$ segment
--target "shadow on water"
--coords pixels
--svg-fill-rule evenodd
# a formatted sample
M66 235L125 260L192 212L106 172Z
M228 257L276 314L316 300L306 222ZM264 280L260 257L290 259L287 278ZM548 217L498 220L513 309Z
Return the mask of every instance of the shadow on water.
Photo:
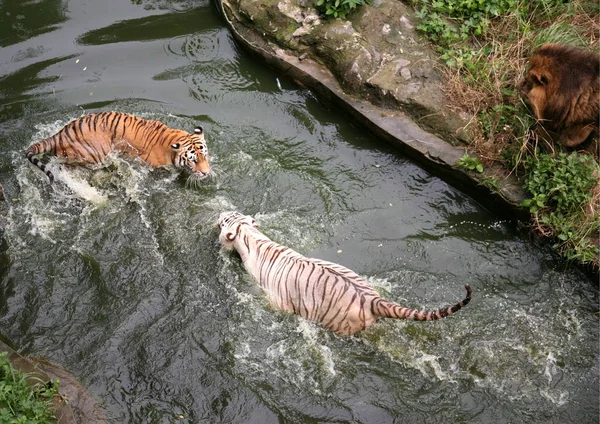
M53 31L60 24L67 20L67 1L63 0L45 0L32 2L13 0L7 0L0 3L0 15L2 22L0 26L0 46L3 47L30 39L42 34Z
M202 22L202 13L201 9L192 9L183 13L174 14L158 15L135 19L121 21L106 27L87 32L78 38L77 42L82 45L100 45L114 43L121 43L135 41L145 41L175 37L189 33L189 28Z
M89 0L62 2L68 20L50 35L41 22L10 51L37 51L23 62L7 57L0 68L3 108L0 135L0 180L6 192L4 244L0 245L0 329L26 354L42 357L68 369L100 400L111 422L230 422L237 423L318 422L385 423L393 422L552 423L596 423L598 415L598 287L578 271L557 266L548 252L518 234L512 226L451 186L408 161L303 90L246 56L234 43L213 7L206 2L108 1L97 21L88 19L99 3ZM438 308L461 297L465 282L473 287L473 302L452 318L429 323L383 320L357 336L343 338L294 316L274 310L244 270L238 255L220 250L216 220L219 213L233 208L254 216L267 236L304 254L345 265L369 280L385 296L409 307ZM120 110L186 130L204 125L215 175L195 187L186 187L186 175L167 170L152 170L135 160L113 155L99 168L72 167L46 157L58 180L54 186L22 156L27 145L51 135L75 117L101 110Z
M22 68L8 75L0 77L0 96L5 99L15 100L16 99L21 100L24 93L44 86L58 80L60 76L53 75L44 77L39 75L52 65L71 59L76 56L69 56L40 61Z

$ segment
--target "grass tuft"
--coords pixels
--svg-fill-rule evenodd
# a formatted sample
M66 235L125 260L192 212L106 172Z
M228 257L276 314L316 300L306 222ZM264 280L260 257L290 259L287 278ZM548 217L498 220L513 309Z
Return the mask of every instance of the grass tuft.
M29 382L34 378L30 375L19 371L13 368L7 357L7 353L4 352L0 354L0 423L34 423L38 424L49 423L54 423L56 420L52 400L58 393L58 381L47 385L40 381L33 384Z

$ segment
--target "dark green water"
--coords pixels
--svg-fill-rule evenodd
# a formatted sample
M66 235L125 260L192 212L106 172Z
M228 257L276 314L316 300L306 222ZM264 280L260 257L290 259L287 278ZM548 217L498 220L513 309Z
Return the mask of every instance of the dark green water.
M451 186L424 171L348 121L345 115L322 105L310 92L298 88L252 59L236 46L212 4L208 1L42 1L0 2L0 179L9 200L0 263L0 331L25 354L43 357L67 367L87 386L115 423L318 423L464 422L475 423L598 423L598 285L576 270L567 270L505 222ZM463 298L465 282L472 286L475 300L455 317L427 324L385 320L353 338L338 337L302 319L273 310L242 268L238 257L220 251L216 221L219 212L234 209L255 216L268 236L307 255L340 263L363 275L390 298L411 307L439 307ZM59 182L54 187L23 158L24 149L82 114L105 110L129 112L187 130L199 124L205 127L216 175L196 189L186 187L185 179L169 171L153 171L133 161L113 157L103 170L73 169L50 162Z

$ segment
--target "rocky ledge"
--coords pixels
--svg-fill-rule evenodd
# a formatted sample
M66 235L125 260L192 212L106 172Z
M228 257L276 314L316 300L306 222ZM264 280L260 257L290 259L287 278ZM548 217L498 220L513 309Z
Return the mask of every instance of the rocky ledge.
M526 196L518 181L499 168L489 167L481 174L471 173L457 166L458 160L464 155L471 136L468 129L471 117L458 114L448 108L439 70L439 60L426 41L417 34L414 13L410 7L399 1L387 0L375 0L352 13L348 20L336 19L323 19L312 5L305 0L264 1L240 0L217 0L216 3L236 39L241 45L298 84L312 90L323 101L343 110L379 138L393 144L423 167L476 198L479 202L512 218L530 219L527 211L517 206ZM499 182L498 188L492 190L481 184L492 177Z
M28 375L28 384L50 384L54 381L59 380L59 394L52 399L57 424L75 424L79 423L94 424L105 424L109 423L102 410L93 397L72 374L62 367L39 358L25 357L21 355L4 341L3 337L0 333L0 352L6 352L8 359L14 368Z

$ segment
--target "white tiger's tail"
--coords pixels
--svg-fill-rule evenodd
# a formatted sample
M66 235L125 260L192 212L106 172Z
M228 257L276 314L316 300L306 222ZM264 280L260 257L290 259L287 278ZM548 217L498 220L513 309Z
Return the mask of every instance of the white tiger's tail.
M373 310L380 317L422 321L437 320L453 314L468 304L472 297L472 292L470 286L466 283L467 296L460 302L452 306L431 311L420 310L403 307L394 303L381 298L374 300Z

